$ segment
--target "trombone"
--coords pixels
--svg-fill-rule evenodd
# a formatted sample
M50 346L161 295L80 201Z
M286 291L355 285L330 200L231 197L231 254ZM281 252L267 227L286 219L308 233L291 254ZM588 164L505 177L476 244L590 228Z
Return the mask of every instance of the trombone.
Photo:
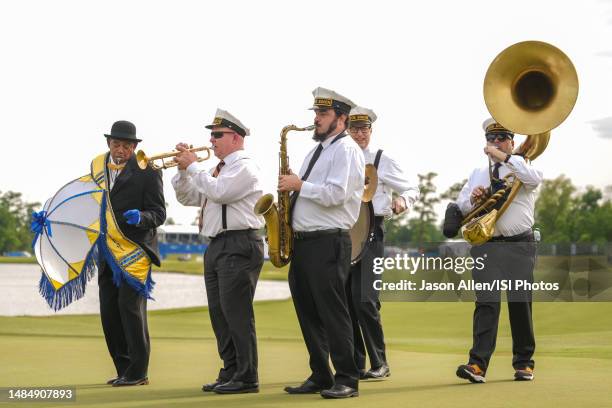
M179 164L174 161L166 161L165 159L172 157L173 158L182 152L174 151L147 157L143 150L139 150L136 155L137 165L144 170L150 164L152 168L156 170L161 169L166 169L177 166ZM208 147L202 146L188 149L189 152L193 152L206 151L207 153L206 157L198 157L196 162L200 162L210 159L212 147ZM161 161L161 164L154 164L157 160Z

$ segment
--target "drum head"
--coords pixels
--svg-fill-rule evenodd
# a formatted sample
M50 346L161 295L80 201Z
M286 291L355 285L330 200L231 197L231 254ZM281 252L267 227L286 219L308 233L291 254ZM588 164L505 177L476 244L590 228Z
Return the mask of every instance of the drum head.
M361 204L359 216L354 226L350 231L350 235L352 247L351 256L351 264L358 262L362 255L373 231L374 223L374 217L373 208L371 202L362 202Z

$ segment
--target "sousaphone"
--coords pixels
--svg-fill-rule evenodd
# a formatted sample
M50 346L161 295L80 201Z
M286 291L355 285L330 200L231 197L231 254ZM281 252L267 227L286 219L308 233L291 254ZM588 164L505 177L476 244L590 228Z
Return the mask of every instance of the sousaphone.
M491 63L485 76L483 92L486 105L494 120L507 129L519 134L527 135L527 139L512 153L522 155L528 162L538 157L547 147L550 136L550 131L560 125L572 111L578 95L578 79L576 71L571 61L562 51L548 43L537 41L526 41L512 45L501 52ZM488 241L493 235L496 221L501 217L516 195L523 183L516 179L507 184L506 189L484 199L462 221L462 235L468 242L477 245ZM508 188L508 197L499 210L492 209Z

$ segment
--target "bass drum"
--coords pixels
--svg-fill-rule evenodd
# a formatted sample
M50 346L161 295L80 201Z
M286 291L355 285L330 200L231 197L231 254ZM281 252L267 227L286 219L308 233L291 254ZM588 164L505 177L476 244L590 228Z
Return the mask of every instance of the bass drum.
M351 265L356 264L362 257L366 249L368 244L372 239L374 235L375 220L373 206L371 201L365 202L362 201L361 204L359 216L354 226L349 230L352 247L351 256Z

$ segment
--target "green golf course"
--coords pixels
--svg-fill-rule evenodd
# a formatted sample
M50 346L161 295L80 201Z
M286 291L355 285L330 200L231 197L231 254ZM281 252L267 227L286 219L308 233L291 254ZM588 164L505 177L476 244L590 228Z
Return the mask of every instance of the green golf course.
M514 406L597 407L612 406L612 303L535 303L534 322L537 342L535 380L531 382L512 382L510 330L506 310L502 309L497 349L488 372L486 384L471 384L455 377L456 366L465 362L471 342L471 318L473 305L469 303L427 303L387 302L382 310L392 376L384 382L360 382L360 397L332 402L317 395L291 396L282 392L285 385L299 383L309 375L307 356L291 301L256 303L261 393L257 394L235 395L219 395L201 392L201 384L215 379L220 362L206 308L182 309L149 313L152 350L148 386L113 388L103 383L114 374L97 315L41 317L0 317L0 386L76 386L76 402L1 404L19 406L189 407L213 406L218 407L291 407L340 406L365 407L434 406L438 407L475 406L497 407Z

